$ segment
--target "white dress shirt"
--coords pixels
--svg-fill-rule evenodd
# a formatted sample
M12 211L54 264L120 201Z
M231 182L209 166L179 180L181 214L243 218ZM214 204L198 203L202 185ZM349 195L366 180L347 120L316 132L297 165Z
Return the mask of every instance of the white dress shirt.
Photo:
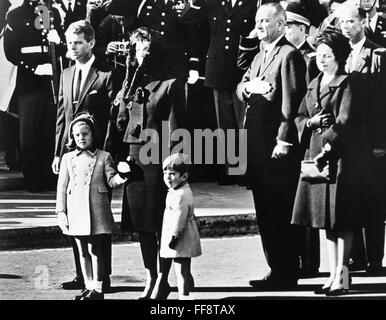
M365 41L366 41L366 37L362 37L364 38L355 44L352 44L350 43L352 49L351 54L351 62L350 71L354 70L357 65L359 56L362 49Z
M80 92L81 92L83 88L85 81L90 70L91 66L95 60L95 56L93 54L92 57L84 64L82 64L77 61L76 62L75 66L76 70L75 71L75 75L73 83L76 84L77 82L78 76L79 72L78 74L79 69L81 70L82 74ZM75 85L73 85L73 94L75 94Z

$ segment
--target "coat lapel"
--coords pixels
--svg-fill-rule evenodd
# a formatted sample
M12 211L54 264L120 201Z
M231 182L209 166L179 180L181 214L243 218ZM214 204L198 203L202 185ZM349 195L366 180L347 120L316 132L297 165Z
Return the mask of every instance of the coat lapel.
M75 111L75 107L73 101L73 84L75 72L75 66L71 66L68 73L67 74L66 78L67 79L63 78L63 82L65 86L64 91L65 93L66 91L68 95L68 99L71 103L71 111L73 112Z
M76 105L75 112L76 112L82 103L87 93L91 87L98 77L98 73L93 64L90 69L84 84L82 89L78 103Z
M247 0L237 0L231 10L230 13L231 16L237 13L243 6L243 5L247 3Z
M222 10L229 16L231 11L231 7L228 2L230 0L220 0L222 1L218 0L220 1L218 3Z
M271 64L278 53L280 49L280 46L276 45L272 51L268 58L267 57L265 62L261 67L260 74L263 74L270 64Z

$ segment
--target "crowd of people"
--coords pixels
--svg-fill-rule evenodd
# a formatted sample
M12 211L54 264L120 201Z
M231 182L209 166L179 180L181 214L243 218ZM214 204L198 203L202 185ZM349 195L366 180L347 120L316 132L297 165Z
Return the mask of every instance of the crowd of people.
M325 229L330 275L317 294L336 295L348 290L351 280L349 271L363 269L372 274L381 274L384 249L386 207L382 198L386 191L386 92L383 88L386 73L386 20L378 10L377 0L331 0L327 5L316 0L261 1L255 0L60 0L52 1L24 0L19 6L8 11L10 3L2 9L2 41L8 65L9 86L14 88L0 106L18 117L21 164L27 188L31 193L57 188L57 220L63 232L71 237L76 269L75 280L61 284L63 289L82 289L76 300L101 299L110 286L113 221L110 208L111 188L124 185L122 208L122 230L137 233L146 274L146 284L140 299L166 299L170 292L168 276L172 260L175 266L180 299L186 299L195 285L190 266L191 258L202 254L194 215L192 194L189 187L189 157L176 152L165 160L160 153L153 162L147 163L141 155L148 142L142 133L149 129L155 131L161 143L171 149L178 143L170 137L177 128L194 128L190 117L200 105L203 111L198 122L204 124L213 107L218 129L247 130L247 173L242 177L230 175L232 165L227 160L219 172L218 183L246 185L253 195L259 232L270 271L262 280L250 280L250 285L258 289L293 289L300 277L317 275L320 263L319 229ZM226 135L219 138L221 144L230 146ZM166 133L162 123L168 123Z

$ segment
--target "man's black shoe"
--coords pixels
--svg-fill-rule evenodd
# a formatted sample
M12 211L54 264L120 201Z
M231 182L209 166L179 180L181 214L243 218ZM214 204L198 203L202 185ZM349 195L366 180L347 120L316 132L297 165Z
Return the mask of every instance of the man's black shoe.
M77 276L71 281L62 283L60 286L61 289L68 290L81 290L85 288L85 285L83 279L78 276Z
M103 282L102 287L102 291L105 293L109 292L111 287L111 282L110 277L108 277L104 279Z
M95 290L90 290L85 296L80 299L81 300L104 300L104 294Z
M302 278L310 278L317 277L319 273L318 268L303 268L299 270L299 277Z
M297 285L297 279L283 279L275 278L271 276L267 276L269 277L266 277L261 280L253 280L249 281L249 284L253 287L258 290L289 290L295 288Z
M362 262L357 261L353 260L352 259L349 263L348 267L349 271L357 271L366 270L367 264L367 263L362 261Z
M382 266L383 265L374 264L370 264L366 269L366 273L370 274L368 275L380 276L385 275L385 271Z

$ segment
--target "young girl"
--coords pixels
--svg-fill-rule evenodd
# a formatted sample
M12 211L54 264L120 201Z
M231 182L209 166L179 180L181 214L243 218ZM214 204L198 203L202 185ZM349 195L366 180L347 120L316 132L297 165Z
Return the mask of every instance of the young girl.
M164 181L169 189L166 201L166 205L163 220L161 238L160 255L163 259L160 268L160 273L157 279L151 298L154 299L166 298L170 291L167 281L168 274L171 266L171 262L174 261L179 297L180 300L188 299L190 291L194 285L192 276L190 270L191 258L201 255L201 251L200 238L194 214L193 197L190 187L187 181L189 174L189 164L187 164L187 156L182 154L173 154L163 161Z
M69 144L72 148L76 146L75 150L64 155L61 162L58 181L56 210L58 217L58 223L64 234L74 236L79 250L82 271L85 282L85 289L73 299L78 300L96 300L103 299L102 284L105 263L101 251L106 237L102 236L113 232L114 223L108 195L108 187L114 188L126 182L124 175L117 174L111 155L107 152L96 149L93 144L94 136L94 123L90 114L84 113L76 117L69 126Z

